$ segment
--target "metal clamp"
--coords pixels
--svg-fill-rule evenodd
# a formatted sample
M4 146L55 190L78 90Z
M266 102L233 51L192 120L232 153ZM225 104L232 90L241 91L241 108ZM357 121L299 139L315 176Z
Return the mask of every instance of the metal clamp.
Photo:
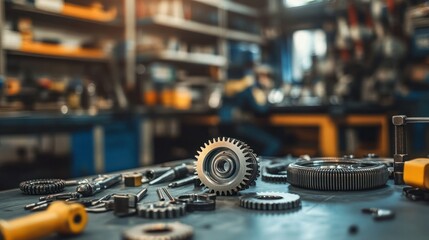
M404 162L408 160L407 146L406 129L406 125L410 123L429 123L429 117L408 117L405 115L396 115L392 117L392 121L395 129L395 143L394 164L394 182L396 185L400 185L404 184L403 174L404 170Z

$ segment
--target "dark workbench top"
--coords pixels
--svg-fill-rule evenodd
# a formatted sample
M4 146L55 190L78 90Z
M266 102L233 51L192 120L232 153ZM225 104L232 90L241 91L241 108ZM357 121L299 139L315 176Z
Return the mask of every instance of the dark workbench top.
M268 191L287 192L299 194L302 200L302 208L281 212L267 212L250 210L239 207L238 197L218 197L216 211L188 213L183 217L166 221L179 221L194 227L194 239L216 240L239 239L363 239L429 239L429 229L427 225L429 218L429 202L413 202L402 196L402 186L394 186L392 180L389 180L388 185L379 189L367 191L345 192L326 192L301 189L285 184L277 184L267 183L258 179L256 187L252 187L244 192L261 191ZM90 213L88 226L82 235L69 238L73 239L119 239L123 230L139 224L157 222L161 220L149 220L134 216L122 218L115 217L111 211L106 213ZM0 218L9 219L31 213L23 209L24 205L37 201L38 196L25 196L18 190L0 191ZM395 211L397 217L392 220L376 221L369 215L361 213L361 209L370 207L385 208ZM121 184L98 195L102 196L108 192L115 193L136 193L140 188L125 187ZM142 202L150 202L158 200L155 193L156 188L164 185L149 186L149 194ZM194 189L191 185L170 190L175 195L189 193ZM357 234L350 234L348 228L355 224L358 228ZM75 187L68 187L67 191L73 191ZM58 236L50 239L63 239Z

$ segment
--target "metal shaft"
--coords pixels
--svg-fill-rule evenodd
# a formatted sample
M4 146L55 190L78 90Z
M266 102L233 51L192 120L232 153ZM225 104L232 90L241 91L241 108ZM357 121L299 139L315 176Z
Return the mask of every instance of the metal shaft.
M171 202L175 202L175 199L168 190L167 188L162 188L162 190L163 190L165 194L168 198L170 201Z
M164 195L162 189L160 188L159 187L156 191L158 197L160 201L165 201Z
M173 188L182 186L194 183L195 179L196 179L199 177L194 175L195 176L192 176L176 181L169 184L168 187Z
M139 202L147 195L148 189L146 188L144 188L141 190L136 194L137 200Z

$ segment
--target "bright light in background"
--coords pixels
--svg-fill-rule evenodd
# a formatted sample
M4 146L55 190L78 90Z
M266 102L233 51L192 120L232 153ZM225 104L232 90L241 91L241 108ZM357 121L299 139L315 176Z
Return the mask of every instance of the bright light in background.
M324 1L322 0L283 0L284 5L287 7L297 7L307 5L307 4L319 2Z
M303 73L311 68L311 59L312 55L317 55L315 56L321 57L325 56L327 49L326 36L323 30L300 30L293 33L293 39L292 62L292 66L293 78L296 80L301 80L303 76Z

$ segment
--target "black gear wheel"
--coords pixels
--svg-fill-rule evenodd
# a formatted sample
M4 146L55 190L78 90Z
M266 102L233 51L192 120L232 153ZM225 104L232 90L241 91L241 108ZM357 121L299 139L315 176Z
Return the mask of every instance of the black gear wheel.
M296 194L285 193L275 192L257 192L259 193L248 194L244 196L240 197L240 206L246 208L256 210L262 210L266 211L271 210L286 210L299 207L301 206L300 196Z
M30 195L42 195L49 194L58 193L63 191L65 187L65 181L61 179L38 179L34 180L30 180L22 182L19 185L20 190L24 193Z
M222 137L222 138L212 139L201 148L196 157L197 161L195 166L197 174L202 184L208 188L212 192L214 192L218 195L233 195L240 191L248 188L249 186L254 184L259 175L259 163L255 155L248 145L241 141L231 138Z
M193 234L193 227L177 222L171 223L158 223L144 224L136 226L123 232L122 237L123 240L184 240L188 240L192 238Z
M384 186L388 180L389 174L387 167L383 164L371 162L365 162L352 160L332 158L325 158L322 160L300 161L289 165L287 169L288 182L295 186L309 189L333 191L342 191L361 190L374 188Z

